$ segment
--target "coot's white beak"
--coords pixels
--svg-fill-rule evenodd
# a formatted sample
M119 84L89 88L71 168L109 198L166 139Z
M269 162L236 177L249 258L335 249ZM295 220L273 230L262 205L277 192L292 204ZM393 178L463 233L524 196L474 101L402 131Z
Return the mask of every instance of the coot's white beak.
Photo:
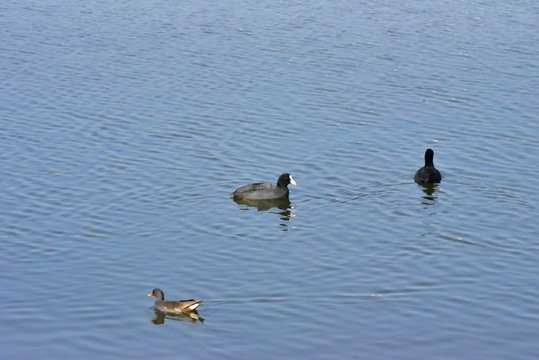
M290 174L289 179L291 184L296 185L296 183Z

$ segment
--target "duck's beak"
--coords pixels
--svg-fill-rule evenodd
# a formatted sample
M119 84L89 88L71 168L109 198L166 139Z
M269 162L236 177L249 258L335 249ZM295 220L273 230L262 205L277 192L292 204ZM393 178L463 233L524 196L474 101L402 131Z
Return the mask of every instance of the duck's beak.
M152 292L147 295L149 296L153 296L153 292Z
M291 184L296 185L296 183L294 179L293 179L291 175L290 174L289 179Z

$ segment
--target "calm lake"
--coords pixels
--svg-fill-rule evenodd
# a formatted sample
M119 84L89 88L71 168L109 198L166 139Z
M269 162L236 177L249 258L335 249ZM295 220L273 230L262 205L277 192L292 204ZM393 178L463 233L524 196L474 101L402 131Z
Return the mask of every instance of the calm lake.
M529 0L517 2L437 1L398 2L292 1L46 1L5 0L0 3L0 304L0 350L4 359L539 359L539 31L539 3ZM236 187L255 182L275 182L284 171L292 174L298 186L290 186L290 202L255 206L233 202L229 195ZM169 300L202 299L197 318L155 316L149 291L158 286ZM412 181L428 147L434 149L434 163L443 175L442 183L426 189Z

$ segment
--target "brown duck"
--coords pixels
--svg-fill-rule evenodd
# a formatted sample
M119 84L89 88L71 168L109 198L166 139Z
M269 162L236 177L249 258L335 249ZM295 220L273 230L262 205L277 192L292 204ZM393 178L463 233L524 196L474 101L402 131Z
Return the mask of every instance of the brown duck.
M171 314L178 314L187 312L195 310L199 306L202 301L197 300L193 299L176 301L168 301L164 300L164 294L162 290L157 288L147 295L149 296L155 296L154 308L159 311Z

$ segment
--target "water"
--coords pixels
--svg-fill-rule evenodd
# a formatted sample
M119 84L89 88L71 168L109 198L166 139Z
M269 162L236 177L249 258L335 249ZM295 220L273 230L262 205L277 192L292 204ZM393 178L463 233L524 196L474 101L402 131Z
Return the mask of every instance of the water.
M0 200L1 348L5 358L158 358L215 359L335 358L388 359L447 358L539 358L539 299L538 150L538 6L534 2L506 3L450 2L389 3L228 1L209 4L186 1L79 2L4 1L0 6L0 144L2 168ZM228 195L238 186L259 181L273 182L281 172L290 172L299 185L291 188L290 203L270 208L236 204ZM156 286L170 299L195 298L205 300L198 312L205 322L169 317L154 325L153 299L146 296ZM411 180L429 146L435 150L434 162L445 178L429 192Z

